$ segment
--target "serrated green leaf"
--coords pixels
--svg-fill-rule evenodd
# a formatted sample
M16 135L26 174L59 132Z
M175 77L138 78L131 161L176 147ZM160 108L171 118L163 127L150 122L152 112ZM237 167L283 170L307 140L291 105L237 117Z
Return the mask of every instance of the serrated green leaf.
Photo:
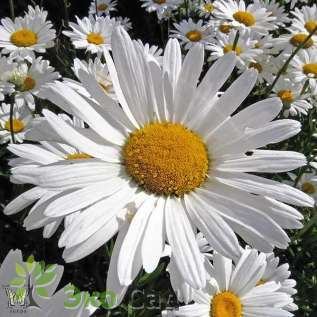
M25 278L26 276L26 272L23 266L18 263L16 263L15 268L16 272L19 277L21 277Z
M56 274L57 273L51 272L49 273L44 273L36 279L36 286L50 285L54 281Z
M21 277L16 278L12 279L9 283L10 286L16 286L21 287L25 285L25 278Z
M48 298L49 297L48 292L45 288L39 287L40 288L36 288L36 292L38 296L44 297Z

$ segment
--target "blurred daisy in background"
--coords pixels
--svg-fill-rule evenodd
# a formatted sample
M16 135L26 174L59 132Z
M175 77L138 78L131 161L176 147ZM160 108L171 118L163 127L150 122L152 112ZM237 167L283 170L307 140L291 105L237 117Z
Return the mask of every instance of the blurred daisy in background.
M13 21L9 18L5 18L1 19L0 32L0 48L2 47L2 53L6 54L10 53L10 57L23 59L24 58L34 59L35 57L34 52L41 53L45 53L46 49L54 46L54 40L56 36L56 31L52 28L52 24L50 21L46 21L47 12L39 9L38 7L33 10L33 9L29 7L29 13L24 16L26 17L18 17Z
M315 3L314 5L310 7L308 6L304 6L300 9L296 8L291 13L294 17L292 20L292 28L293 28L299 32L304 33L311 33L317 26L317 6Z
M269 316L277 317L282 316L293 316L287 312L285 307L293 302L290 295L280 290L280 286L274 282L268 282L263 285L257 285L263 276L266 268L266 256L262 253L258 254L257 250L250 250L248 249L243 251L241 257L234 266L231 260L218 254L214 254L213 261L213 279L207 282L207 286L203 289L199 290L193 290L194 303L189 305L179 307L170 313L164 312L162 316L183 316L216 317Z
M0 101L4 101L5 95L9 95L13 93L15 90L15 85L12 83L8 82L8 76L16 69L17 65L16 63L11 62L11 60L4 56L0 57Z
M315 173L314 172L310 172L308 173L304 173L300 176L299 180L296 175L292 173L288 173L288 175L295 184L296 182L296 187L312 197L314 200L316 205L317 201L317 177Z
M120 16L115 18L119 26L120 24L124 29L128 31L132 29L132 24L131 20L127 17L122 17Z
M97 13L98 16L107 15L108 15L112 12L110 11L116 11L117 1L115 0L93 0L90 5L89 10L89 15L93 15Z
M251 39L247 31L246 33L240 35L236 44L234 48L236 36L236 30L232 30L228 35L222 33L218 33L216 39L215 43L208 45L208 48L211 52L209 59L211 60L215 60L224 55L233 51L235 52L238 61L237 66L241 69L245 69L251 62L255 62L255 57L264 52L260 49L256 48L256 41Z
M73 46L77 49L85 49L91 53L95 53L102 54L103 48L111 49L111 38L113 30L117 23L115 19L108 16L104 17L96 17L90 16L89 18L85 17L82 19L76 17L77 23L70 22L69 25L73 31L63 31L63 34L67 36L71 39Z
M181 21L180 23L174 23L175 30L171 30L171 36L180 40L180 43L184 45L185 49L190 49L194 44L200 43L206 46L212 43L214 33L211 28L209 24L204 24L203 20L199 20L198 22L194 22L190 17L190 19Z
M317 49L313 49L309 50L302 50L291 60L290 65L288 72L290 80L303 85L307 82L311 92L313 95L317 93Z
M258 33L262 34L266 34L270 31L276 29L276 25L274 25L275 17L271 16L271 12L269 12L263 7L258 4L251 4L247 5L243 0L218 0L214 2L215 9L214 14L216 17L227 22L232 26L240 30L253 30Z
M162 57L163 50L157 46L153 45L151 46L147 43L143 44L141 40L133 41L140 46L149 60L153 60L162 65L163 59L163 55Z
M93 76L99 84L102 89L103 93L104 93L109 97L115 100L117 99L113 88L113 83L111 78L109 72L108 68L106 64L101 62L100 58L97 57L93 60L89 58L88 63L84 60L74 59L74 64L72 68L73 72L80 82L68 78L64 78L64 82L84 96L91 97L89 93L81 82L81 72L83 71L87 72Z
M0 109L0 142L1 144L9 142L11 143L13 142L12 137L12 133L14 134L14 138L15 142L22 143L25 137L25 133L28 131L30 123L32 122L33 118L32 114L29 109L18 101L13 107L12 125L11 127L10 115L10 111L11 105L4 103L2 103Z
M204 0L202 1L203 2L199 1L200 3L198 9L199 9L199 13L200 17L208 18L213 14L214 8L213 1L209 0Z
M179 6L182 2L182 0L140 0L143 2L142 5L149 13L154 12L156 12L159 20L163 19Z
M284 111L283 113L284 117L300 115L307 115L309 110L314 107L307 101L309 95L305 94L302 94L302 86L293 82L284 76L278 80L273 89L274 94L271 96L278 96L283 103Z

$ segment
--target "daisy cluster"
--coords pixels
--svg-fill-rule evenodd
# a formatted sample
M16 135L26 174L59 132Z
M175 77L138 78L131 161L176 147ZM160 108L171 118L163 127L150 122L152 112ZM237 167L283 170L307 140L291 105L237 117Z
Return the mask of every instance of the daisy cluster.
M162 316L231 317L291 317L298 308L294 300L296 285L286 262L281 264L276 252L287 249L291 243L290 230L310 230L303 228L303 210L313 210L317 196L316 160L313 139L317 135L310 132L308 143L303 129L314 130L317 99L317 5L295 1L257 0L246 2L242 0L140 0L139 5L157 18L164 43L162 47L151 45L129 35L132 25L128 18L113 16L119 9L120 0L93 0L85 17L74 17L75 21L67 23L58 38L44 8L29 6L23 17L1 19L0 29L0 97L3 102L0 109L0 139L10 154L10 182L27 188L4 207L3 213L8 217L24 211L23 227L28 231L42 228L45 240L58 235L58 247L63 248L62 258L69 263L84 259L106 244L112 246L107 267L105 289L116 296L111 308L119 307L140 275L156 274L163 263L179 305L161 311ZM71 43L75 54L69 69L55 69L44 56L60 40ZM54 288L42 306L53 310L50 317L69 313L63 306L63 297L56 294ZM81 303L70 316L90 316L97 310ZM23 264L19 251L12 251L7 257ZM0 273L8 279L6 259ZM295 137L300 145L295 148L288 145Z

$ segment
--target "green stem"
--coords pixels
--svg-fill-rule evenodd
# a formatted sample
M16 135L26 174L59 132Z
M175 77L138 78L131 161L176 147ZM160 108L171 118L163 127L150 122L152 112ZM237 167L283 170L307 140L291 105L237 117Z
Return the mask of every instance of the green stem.
M13 125L13 114L14 106L14 102L11 102L10 107L10 116L9 120L10 124L10 130L12 142L13 143L15 144L15 139Z
M11 19L14 20L15 18L14 4L14 0L9 0L9 4L10 10Z
M289 64L294 57L305 45L317 31L317 25L309 34L305 40L298 46L286 61L282 67L277 74L276 77L271 85L269 86L265 95L268 96L272 91L274 87L283 73L286 72L287 68L289 65Z
M303 95L305 92L309 84L309 80L307 79L305 82L305 83L301 91L300 95Z
M239 38L240 33L239 30L237 30L234 41L232 49L233 52L234 50L235 52L236 48Z
M185 7L186 17L189 18L189 0L184 0L185 4Z

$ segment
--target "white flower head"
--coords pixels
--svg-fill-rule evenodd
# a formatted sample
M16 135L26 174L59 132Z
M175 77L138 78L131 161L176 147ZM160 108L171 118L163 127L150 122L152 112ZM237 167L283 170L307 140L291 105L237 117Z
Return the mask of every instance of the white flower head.
M206 17L206 18L210 17L213 13L214 9L213 1L209 0L203 0L201 4L200 2L199 9L199 15L202 17Z
M252 30L258 33L262 34L266 34L270 31L274 30L276 27L273 22L275 21L275 17L271 16L271 12L268 11L258 3L251 4L247 5L243 0L218 0L214 2L215 9L214 13L216 17L229 23L232 27L237 28L241 30Z
M135 203L136 209L120 247L116 264L118 280L123 287L129 286L138 274L141 265L149 274L157 268L166 242L170 245L175 262L185 281L193 288L200 289L206 285L206 274L195 234L197 230L201 231L212 248L230 258L237 260L241 253L236 233L250 245L264 252L271 252L274 247L286 248L290 240L283 229L298 228L301 224L302 214L288 204L296 206L311 206L315 203L311 197L292 187L250 173L275 173L284 172L306 165L306 156L296 152L267 150L260 148L282 141L300 132L300 123L293 120L273 120L283 108L279 98L265 99L247 107L240 111L236 111L252 90L257 80L257 71L247 69L219 98L218 93L232 73L236 63L234 54L228 54L216 61L197 85L201 74L204 58L204 48L200 45L193 46L183 60L179 43L176 39L170 39L164 51L162 67L148 58L141 47L133 42L126 31L120 26L114 30L112 42L112 58L106 49L104 54L117 98L121 106L103 93L102 89L93 75L86 72L82 83L93 98L86 98L60 81L53 82L41 95L65 111L81 119L90 129L79 129L68 124L50 110L43 110L43 114L52 130L68 145L92 157L85 160L71 161L65 160L43 166L39 169L12 169L12 177L37 186L45 190L55 190L59 194L51 201L47 201L42 209L44 217L63 219L68 215L75 214L75 218L63 244L65 261L77 260L91 253L112 238L119 230L118 218L126 207ZM15 152L22 156L19 146L14 145Z
M131 20L127 17L123 17L119 16L120 17L116 17L116 20L119 26L120 24L125 30L130 31L128 30L132 29L132 24Z
M117 23L115 19L108 16L104 17L96 17L90 16L89 18L85 17L82 19L76 18L78 24L70 22L69 24L73 31L63 31L63 33L71 39L72 43L76 49L84 49L92 53L97 53L101 54L104 48L111 49L111 38L113 30Z
M89 10L89 15L93 15L97 13L98 16L107 15L108 15L112 12L110 11L116 11L117 1L115 0L93 0L90 5Z
M174 23L175 30L171 30L171 37L179 39L181 43L185 46L185 49L188 49L199 42L205 46L211 44L214 35L210 26L211 25L204 24L203 20L199 20L196 24L190 17L190 19L181 21L180 23Z
M34 59L34 52L41 53L45 53L46 49L54 46L54 40L56 36L56 31L52 28L52 24L50 21L46 21L47 12L42 10L37 7L34 9L29 6L29 12L23 17L18 17L13 21L9 18L5 18L1 20L0 31L0 47L4 48L1 53L6 54L10 53L11 58L17 58L24 59L22 58Z
M12 62L9 58L8 58L4 56L0 57L0 101L4 101L5 95L9 95L13 93L15 91L14 87L15 87L13 83L8 82L8 78L17 66L17 64Z
M142 5L149 13L154 12L156 12L159 20L165 18L167 14L168 15L180 5L182 1L180 0L140 0L143 2Z
M143 49L145 55L146 55L149 60L153 60L160 64L161 66L163 57L162 56L163 50L157 46L153 45L151 46L147 43L143 44L141 40L140 39L137 41L135 41L135 44L141 46L139 47Z
M296 8L291 13L294 17L292 20L292 28L293 28L299 32L306 33L311 33L317 26L317 6L315 3L314 5L310 7L308 6L304 6L300 9Z

